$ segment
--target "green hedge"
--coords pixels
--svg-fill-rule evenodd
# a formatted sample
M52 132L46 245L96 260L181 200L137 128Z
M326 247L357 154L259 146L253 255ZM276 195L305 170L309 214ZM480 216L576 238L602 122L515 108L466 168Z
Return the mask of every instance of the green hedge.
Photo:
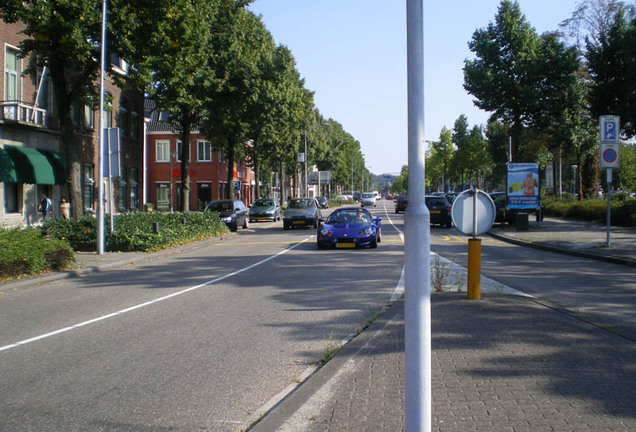
M132 251L145 252L163 249L219 235L228 232L226 225L220 221L218 214L209 212L178 212L174 213L152 212L133 212L114 216L114 233L110 229L110 216L105 216L104 227L106 234L105 247L107 251L131 252ZM97 219L92 216L85 216L78 221L58 219L47 223L44 228L53 237L67 241L75 251L95 251L97 247ZM158 232L154 232L155 223L158 228Z
M34 274L53 269L57 270L67 268L74 259L73 251L67 242L46 235L38 228L16 229L6 229L0 228L0 279L5 279Z
M607 201L604 199L592 199L581 201L550 201L546 202L546 215L561 217L572 219L605 223L606 219ZM631 226L636 226L636 199L629 199L623 200L613 199L610 201L611 221L612 225Z

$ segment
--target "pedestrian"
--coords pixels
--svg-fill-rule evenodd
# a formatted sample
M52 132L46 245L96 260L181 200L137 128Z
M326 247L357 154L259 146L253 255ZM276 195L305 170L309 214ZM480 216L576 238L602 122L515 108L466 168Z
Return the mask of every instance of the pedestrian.
M47 196L45 193L42 193L40 201L39 200L38 210L42 215L43 221L46 220L46 214L51 215L52 213L52 202Z
M70 205L67 201L65 197L62 197L61 200L60 205L61 217L64 219L69 220L70 218Z

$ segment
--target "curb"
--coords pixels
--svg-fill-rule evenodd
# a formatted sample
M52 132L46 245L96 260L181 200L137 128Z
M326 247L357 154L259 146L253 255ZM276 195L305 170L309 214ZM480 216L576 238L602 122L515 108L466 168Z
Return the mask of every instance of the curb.
M560 247L552 246L542 243L527 241L503 234L494 232L488 232L490 236L499 240L518 245L547 251L559 253L574 256L588 258L611 263L628 266L636 267L636 261L630 259L613 256L598 254Z

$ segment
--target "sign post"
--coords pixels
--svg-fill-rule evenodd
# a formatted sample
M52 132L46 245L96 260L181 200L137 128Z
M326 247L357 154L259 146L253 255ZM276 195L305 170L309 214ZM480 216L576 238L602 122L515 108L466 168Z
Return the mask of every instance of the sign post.
M620 117L616 116L607 115L599 117L600 153L600 168L605 168L607 175L607 187L606 194L607 198L606 217L606 247L610 247L611 205L611 194L612 168L619 168L619 153Z
M481 240L476 237L490 230L494 222L496 214L496 207L490 196L486 193L478 189L471 189L461 193L453 202L451 214L454 223L458 230L463 233L472 236L468 243L467 299L480 299L481 259Z

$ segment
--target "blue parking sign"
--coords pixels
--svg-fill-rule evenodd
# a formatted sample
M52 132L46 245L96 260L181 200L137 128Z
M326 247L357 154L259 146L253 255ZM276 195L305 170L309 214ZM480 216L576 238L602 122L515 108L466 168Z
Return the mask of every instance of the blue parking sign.
M616 116L600 116L599 121L600 142L611 142L615 143L619 142L620 128L620 117Z

